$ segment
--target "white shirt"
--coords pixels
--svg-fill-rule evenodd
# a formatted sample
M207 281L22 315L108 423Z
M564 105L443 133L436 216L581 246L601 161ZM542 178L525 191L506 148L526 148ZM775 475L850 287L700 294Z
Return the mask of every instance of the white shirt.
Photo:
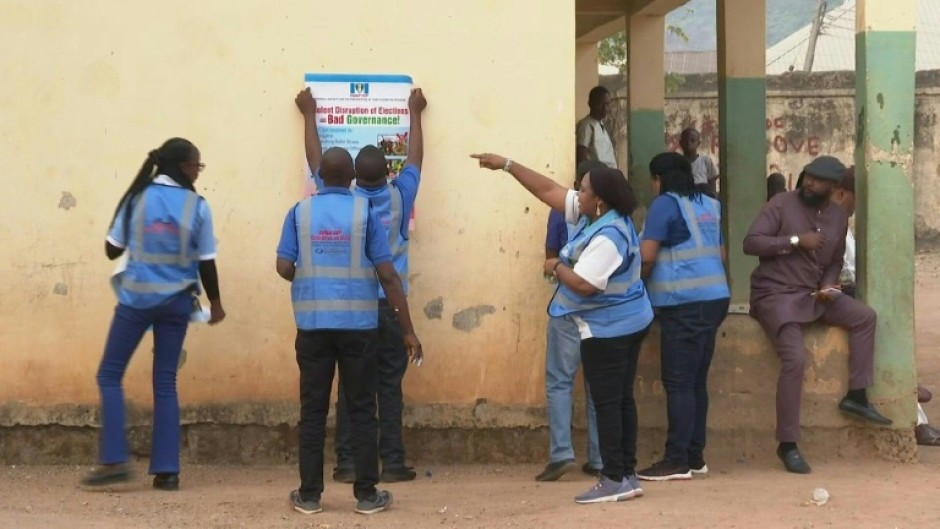
M719 176L719 172L712 159L708 156L699 155L691 164L694 181L695 184L708 184L708 182Z
M617 164L611 139L602 122L595 119L589 115L577 122L576 133L577 146L588 148L588 159L593 160L597 160L605 164L611 168L617 168Z
M619 253L615 244L606 235L595 235L583 251L574 266L573 272L599 290L605 290L610 277L623 262L624 256ZM565 210L565 221L570 224L577 224L580 219L579 205L577 198L578 194L576 190L569 190L566 197ZM576 315L572 315L572 319L578 326L581 340L593 337L590 327L582 318Z
M573 271L580 277L599 290L605 290L610 277L623 263L624 257L618 250L616 244L603 234L593 237L581 254L574 266ZM566 199L566 209L565 213L566 221L570 224L577 224L580 218L577 196L577 191L569 190Z
M856 284L856 242L851 228L849 228L846 235L843 268L840 275L840 283L844 285L852 284Z

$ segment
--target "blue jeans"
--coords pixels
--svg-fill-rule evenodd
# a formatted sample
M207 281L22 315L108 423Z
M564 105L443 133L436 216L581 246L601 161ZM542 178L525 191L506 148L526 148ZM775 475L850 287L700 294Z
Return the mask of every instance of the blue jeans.
M717 332L728 312L729 299L721 299L659 308L657 315L661 325L661 368L662 380L667 396L667 408L668 424L665 460L685 465L691 462L703 462L706 434L708 405L707 378L714 351Z
M128 448L125 430L125 409L122 380L130 359L148 328L153 327L154 346L153 361L153 383L154 403L150 473L179 473L180 434L179 409L176 386L177 368L192 308L192 297L187 290L159 306L147 309L138 309L119 304L115 310L103 356L96 376L101 396L101 426L99 460L101 464L122 463L128 461Z
M546 386L547 406L550 434L550 462L575 459L571 436L573 403L572 396L575 376L581 362L580 346L581 340L577 325L570 317L550 317L547 326L546 373ZM595 469L602 468L598 439L595 410L588 385L585 380L585 391L587 403L588 437L588 464Z

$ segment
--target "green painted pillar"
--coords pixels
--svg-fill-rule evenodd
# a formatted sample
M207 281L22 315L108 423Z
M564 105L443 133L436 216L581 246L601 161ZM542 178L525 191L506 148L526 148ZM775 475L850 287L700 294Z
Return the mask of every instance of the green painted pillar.
M642 229L646 210L653 198L650 182L649 163L652 158L665 150L665 118L664 114L665 96L664 47L665 16L660 15L634 15L627 17L628 91L629 108L628 123L628 149L629 169L627 174L640 205L634 218L638 229Z
M746 312L749 301L750 275L757 264L757 259L743 254L743 240L751 223L763 206L766 196L766 145L765 2L756 0L718 0L719 139L720 143L720 193L723 206L722 229L729 255L728 270L731 289L732 312Z
M914 219L913 150L915 94L915 26L916 0L857 0L856 72L857 143L855 152L858 208L856 216L858 247L858 279L861 298L878 312L875 363L875 384L870 396L883 413L894 420L896 428L910 432L916 417L916 371L914 355Z

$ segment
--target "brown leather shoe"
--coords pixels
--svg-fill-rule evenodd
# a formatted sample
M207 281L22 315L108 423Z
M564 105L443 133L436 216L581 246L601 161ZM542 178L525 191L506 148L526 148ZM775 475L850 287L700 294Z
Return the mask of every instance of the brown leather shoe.
M928 424L923 424L915 427L915 436L918 445L927 446L940 446L940 430L933 427Z
M926 388L918 383L917 388L917 392L918 402L922 404L929 402L932 398L932 393Z

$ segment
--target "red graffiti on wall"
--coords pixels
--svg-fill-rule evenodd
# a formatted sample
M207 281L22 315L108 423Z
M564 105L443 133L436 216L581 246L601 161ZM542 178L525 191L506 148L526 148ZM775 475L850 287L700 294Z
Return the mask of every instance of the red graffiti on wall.
M794 153L805 153L813 157L818 156L821 149L821 142L819 137L814 135L804 136L793 135L785 133L786 125L786 119L782 116L766 119L766 130L772 132L774 135L771 141L771 145L772 149L781 154Z

